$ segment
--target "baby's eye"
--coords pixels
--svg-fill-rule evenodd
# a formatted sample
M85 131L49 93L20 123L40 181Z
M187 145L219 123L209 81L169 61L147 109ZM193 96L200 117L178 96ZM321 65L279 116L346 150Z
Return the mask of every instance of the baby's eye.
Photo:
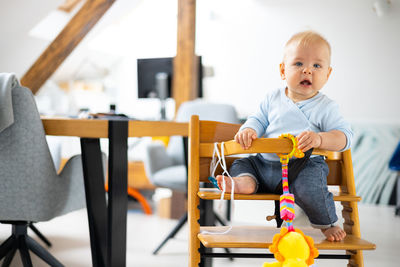
M303 63L299 62L296 62L295 65L296 66L300 67L303 66Z
M314 64L313 67L316 68L321 68L321 65L319 64Z

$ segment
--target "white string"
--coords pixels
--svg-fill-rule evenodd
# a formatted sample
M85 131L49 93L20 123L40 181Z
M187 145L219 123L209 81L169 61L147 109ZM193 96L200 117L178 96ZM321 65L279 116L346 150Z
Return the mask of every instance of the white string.
M225 173L226 168L226 164L224 159L223 148L223 143L221 143L221 154L219 153L218 144L219 143L214 143L214 151L218 157L218 162L221 166L223 170L222 176L222 190L220 198L219 206L218 207L219 211L223 210L222 209L222 201L224 200L224 196L226 191L226 183L224 175Z
M224 197L226 190L225 173L231 180L231 190L232 210L231 217L233 217L234 203L234 191L235 183L233 179L229 173L227 169L224 152L224 142L221 142L221 154L219 153L218 144L219 143L214 143L214 149L212 161L210 165L210 171L213 178L217 167L219 163L220 164L223 170L222 177L222 189L220 201L218 208L220 211L222 208L222 202L224 199ZM232 227L232 225L228 227L228 229L222 232L201 231L202 234L225 234L231 231ZM215 162L215 155L217 155L219 161Z
M221 162L221 158L219 154L217 143L214 143L214 149L211 163L210 164L210 173L211 177L215 177L215 172L219 163ZM215 155L217 155L218 159L218 161L216 161Z
M222 163L221 165L224 171L223 174L223 180L225 185L225 178L224 174L225 174L230 178L231 182L231 192L232 208L234 205L234 195L235 183L233 179L229 173L227 169L226 160L225 162L224 147L224 142L221 142L221 159ZM223 194L221 194L221 200L223 200Z

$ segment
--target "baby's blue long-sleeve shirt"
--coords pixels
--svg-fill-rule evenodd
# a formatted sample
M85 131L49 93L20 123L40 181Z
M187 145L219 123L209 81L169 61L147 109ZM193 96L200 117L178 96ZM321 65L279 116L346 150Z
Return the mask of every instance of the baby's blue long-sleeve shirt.
M253 115L251 115L241 127L240 130L247 128L251 128L256 131L258 137L276 138L283 133L289 133L296 136L302 132L308 130L316 132L328 132L334 130L342 131L346 137L346 146L341 150L343 151L350 148L353 134L350 124L344 119L340 113L338 104L320 92L312 98L295 103L285 95L285 88L281 88L270 92L261 103L258 111ZM275 154L262 154L268 160L280 160Z

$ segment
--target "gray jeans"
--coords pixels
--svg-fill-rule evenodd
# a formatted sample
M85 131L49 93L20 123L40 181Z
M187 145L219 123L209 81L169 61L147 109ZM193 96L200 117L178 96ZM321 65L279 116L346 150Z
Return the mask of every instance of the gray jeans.
M308 217L313 227L323 229L331 227L337 222L338 218L336 214L335 206L332 193L328 191L327 182L327 177L329 169L322 156L317 156L309 159L303 169L299 172L298 176L293 183L289 185L289 191L295 195L295 201L304 211ZM256 181L258 186L257 193L274 193L276 188L282 180L282 167L280 162L276 161L269 161L265 159L259 154L252 156L235 160L230 169L230 175L234 177L243 176L252 176Z

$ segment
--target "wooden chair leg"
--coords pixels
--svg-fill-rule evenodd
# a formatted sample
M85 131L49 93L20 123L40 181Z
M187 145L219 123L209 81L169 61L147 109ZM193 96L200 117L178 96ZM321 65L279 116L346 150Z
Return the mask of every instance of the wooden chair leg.
M356 250L358 251L346 251L347 254L351 254L351 258L349 260L348 267L364 267L363 260L363 255L361 250Z
M357 237L361 237L360 230L360 225L358 211L358 207L357 203L353 202L341 202L343 208L342 213L344 220L343 227L347 234L351 234ZM346 253L351 255L351 258L349 260L348 266L355 267L364 267L363 260L363 255L361 250L356 251L346 251Z
M201 259L200 254L200 242L198 238L197 239L197 234L200 230L200 226L197 222L189 221L189 225L192 223L198 224L194 227L189 227L191 234L190 232L189 241L189 261L190 259L189 267L198 267L200 263ZM200 216L196 217L199 218L199 217Z
M197 238L197 240L192 240L192 242L191 247L189 252L190 254L190 262L189 267L198 267L200 263L200 251L199 253L200 246L200 242Z
M200 226L199 222L200 218L200 212L199 207L200 203L199 199L196 195L192 194L193 195L189 195L188 217L189 231L189 267L198 267L200 263L201 259L200 254L200 241L197 237L197 235L200 231ZM194 193L198 191L192 190Z
M198 126L189 128L189 136L190 134L189 142L190 152L188 174L189 178L188 183L188 213L189 235L189 267L198 267L201 259L200 256L200 241L197 236L200 231L200 226L199 222L200 218L200 209L199 211L200 200L197 194L199 190L199 184L198 175L200 168L200 162L198 157L196 157L194 151L199 151L199 144L200 140L199 131L199 124L192 123L193 119L192 117L191 124ZM198 116L197 121L198 123Z
M343 208L342 213L344 220L344 224L343 226L346 233L351 234L359 238L361 237L360 224L358 210L358 206L357 202L341 202ZM356 191L353 171L351 153L349 149L343 153L344 166L343 164L344 171L343 172L345 184L341 185L341 190L349 193L356 196ZM361 250L351 252L351 258L349 261L349 266L363 267L363 255Z

